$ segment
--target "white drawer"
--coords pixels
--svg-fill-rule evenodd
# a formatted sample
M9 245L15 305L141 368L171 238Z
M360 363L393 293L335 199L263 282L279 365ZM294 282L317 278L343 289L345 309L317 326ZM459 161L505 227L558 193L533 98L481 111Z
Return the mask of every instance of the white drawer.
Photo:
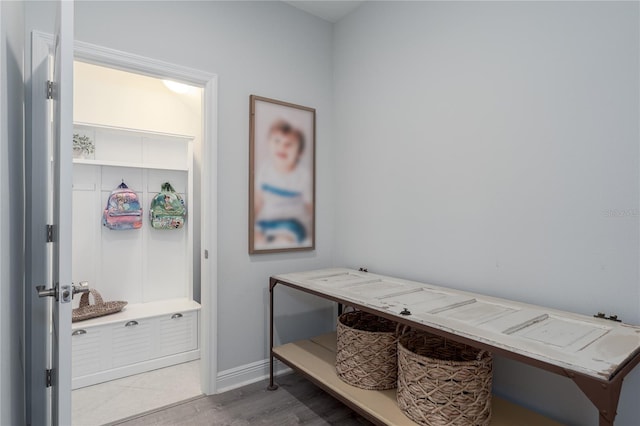
M178 300L170 303L163 302L135 305L118 314L89 320L85 323L73 323L73 329L77 332L72 337L72 354L73 358L72 385L74 389L193 360L199 358L199 308L195 302Z
M88 327L88 328L75 330L72 334L72 377L77 377L97 372L108 367L105 363L105 357L103 356L105 343L109 344L109 330L102 327Z
M153 358L155 352L154 347L154 326L155 318L146 318L148 319L133 320L118 324L112 326L112 360L113 368L144 361Z
M198 311L191 311L189 312L181 312L159 317L160 327L159 350L159 356L165 356L197 349L198 347Z

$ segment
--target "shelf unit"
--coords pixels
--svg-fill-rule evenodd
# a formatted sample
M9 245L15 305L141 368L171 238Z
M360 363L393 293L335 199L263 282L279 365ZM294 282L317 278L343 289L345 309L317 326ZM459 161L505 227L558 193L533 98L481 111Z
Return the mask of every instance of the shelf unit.
M199 304L193 300L193 223L188 215L184 228L177 230L157 230L150 227L148 215L151 200L161 189L162 183L169 181L188 206L193 198L193 137L75 122L74 133L88 136L95 143L92 158L73 158L73 263L72 274L74 282L85 281L100 292L104 300L123 300L129 302L122 312L73 324L73 389L199 358ZM123 181L139 195L144 224L140 230L113 231L102 226L102 213L110 193ZM76 297L74 308L80 302Z
M318 363L317 347L304 342L274 346L274 290L278 284L336 302L341 306L346 305L449 339L480 348L571 379L598 409L600 426L613 426L623 380L640 362L640 327L523 303L344 268L285 274L271 277L269 282L270 302L270 389L277 389L274 380L274 357L300 372L376 424L391 424L375 409L376 402L359 403L350 392L336 390L333 369L326 368L319 372L314 370L314 363ZM327 366L332 360L325 355Z
M167 168L178 167L185 170L189 169L192 156L191 148L184 150L181 144L189 145L193 140L194 136L111 126L90 123L74 122L74 133L89 137L93 141L95 150L90 158L73 158L81 162L87 160L91 163L101 164L105 162L114 162L130 167L134 164L145 166L151 164L159 168Z
M377 391L365 390L347 384L337 376L335 368L336 346L336 333L330 333L309 339L287 344L273 348L273 355L293 369L299 372L336 398L355 408L360 413L374 423L379 424L399 426L415 426L416 424L402 413L396 402L396 389ZM541 415L511 403L493 395L491 426L511 426L516 424L520 426L560 426L560 424Z

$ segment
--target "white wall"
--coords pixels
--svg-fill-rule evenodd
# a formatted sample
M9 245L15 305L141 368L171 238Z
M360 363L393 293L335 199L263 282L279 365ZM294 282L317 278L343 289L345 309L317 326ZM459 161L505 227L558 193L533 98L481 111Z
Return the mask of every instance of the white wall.
M639 8L636 2L367 2L335 26L334 149L336 233L333 245L337 263L349 266L368 265L369 270L591 315L598 311L619 314L626 322L640 324L639 289ZM571 381L499 359L496 365L496 392L570 424L587 425L597 423L597 412ZM625 382L616 425L636 425L640 416L640 367Z
M177 93L168 89L160 79L81 62L74 62L74 122L193 136L194 176L193 194L200 194L200 176L202 125L202 88L190 87L186 93ZM96 221L85 218L92 212L87 212L74 217L74 225L85 226L88 232L74 233L74 253L73 272L74 282L90 279L90 285L98 289L104 298L110 300L126 300L130 303L142 302L130 296L134 289L140 290L141 281L133 285L122 280L117 284L111 281L96 285L101 278L96 277L95 259L78 262L81 258L95 254L79 248L89 246L94 232L101 233L100 218ZM166 283L165 291L153 295L147 294L145 300L166 296L170 293L177 297L194 296L195 300L200 301L200 196L186 199L194 237L193 248L194 253L193 266L175 263L171 271L174 275L188 268L193 270L193 293L186 283ZM159 179L170 179L176 191L180 192L179 185L186 185L186 172L165 172L159 174ZM116 168L117 173L129 173L133 176L141 176L140 170ZM171 234L170 239L186 242L186 228L183 233ZM147 249L142 254L133 250L130 259L143 255L150 256ZM95 170L93 166L75 166L74 170ZM93 194L98 196L97 204L102 205L106 202L102 194ZM92 196L85 189L82 193L85 201ZM152 195L160 191L158 187L148 189ZM133 188L143 194L148 188ZM103 207L90 210L97 215ZM175 252L184 257L186 250ZM143 233L148 233L148 228L143 227ZM159 172L149 172L151 177ZM90 174L91 178L97 178L96 174ZM156 263L161 258L156 255ZM124 298L128 292L130 298ZM131 276L129 280L137 280ZM74 303L79 303L78 297Z
M24 168L23 164L24 152L24 77L24 8L21 2L0 2L0 157L0 233L0 425L15 425L24 424L25 415L24 386L25 375L23 330L24 326L23 294L24 276Z
M194 88L183 94L179 94L170 90L158 79L128 72L76 61L74 65L74 122L79 122L126 128L193 136L200 140L202 126L201 122L202 89Z
M219 78L218 180L219 184L218 203L218 287L218 369L224 370L265 359L268 353L268 276L277 273L331 266L333 225L332 196L332 25L280 2L118 2L75 2L76 39L217 74ZM249 94L265 96L317 108L317 198L318 206L316 251L306 253L249 256L247 246ZM331 327L332 320L326 304L280 289L278 303L279 336L286 340ZM45 2L26 2L28 32L34 29L53 32L46 22L53 6Z

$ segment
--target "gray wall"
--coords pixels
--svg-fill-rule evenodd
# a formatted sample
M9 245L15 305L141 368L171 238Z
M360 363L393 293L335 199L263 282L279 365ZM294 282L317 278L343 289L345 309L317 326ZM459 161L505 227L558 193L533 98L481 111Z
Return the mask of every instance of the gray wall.
M76 2L76 36L80 40L216 73L220 76L219 155L219 368L223 370L266 358L266 279L270 274L328 266L369 266L369 270L589 314L599 311L618 314L627 322L640 324L639 243L638 4L609 2L500 2L496 3L368 2L334 27L279 2L140 2ZM247 215L248 95L254 93L318 108L318 249L314 253L249 257L247 253ZM496 392L573 425L596 424L597 412L570 381L506 360L497 360ZM285 340L329 326L324 306L294 293L285 293L279 306L278 327ZM639 417L640 369L636 369L624 383L617 425L635 425ZM53 31L47 25L52 5L27 2L27 30Z
M598 311L619 314L626 322L640 324L639 287L639 8L636 2L367 2L335 26L334 150L336 230L333 245L337 262L348 266L367 265L369 270L591 315ZM528 368L519 363L497 360L495 387L497 392L574 425L597 424L597 412L571 381ZM639 420L640 368L625 381L617 425L637 425Z
M23 321L24 245L24 187L23 168L24 136L23 130L24 116L23 52L24 48L24 8L21 2L0 2L0 186L0 290L0 365L0 425L17 425L24 424L24 382L25 378L24 359Z
M267 358L268 276L277 273L326 267L332 264L331 247L333 231L332 188L332 25L281 2L75 2L75 33L78 40L112 48L214 73L219 76L219 115L217 176L219 184L218 203L218 300L218 370L224 370ZM249 94L265 96L317 108L317 203L317 250L308 253L249 256L247 246ZM303 335L328 329L333 322L326 305L312 299L280 290L278 313L282 338L288 340ZM53 9L47 2L27 2L27 32L36 29L52 33L48 23ZM289 326L292 320L299 328Z

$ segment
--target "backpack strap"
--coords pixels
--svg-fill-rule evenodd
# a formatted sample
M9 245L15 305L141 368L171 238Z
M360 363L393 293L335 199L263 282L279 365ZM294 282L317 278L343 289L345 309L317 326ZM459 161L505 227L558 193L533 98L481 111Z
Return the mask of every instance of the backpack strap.
M174 188L173 188L169 182L166 182L162 184L162 191L171 192L175 192Z

